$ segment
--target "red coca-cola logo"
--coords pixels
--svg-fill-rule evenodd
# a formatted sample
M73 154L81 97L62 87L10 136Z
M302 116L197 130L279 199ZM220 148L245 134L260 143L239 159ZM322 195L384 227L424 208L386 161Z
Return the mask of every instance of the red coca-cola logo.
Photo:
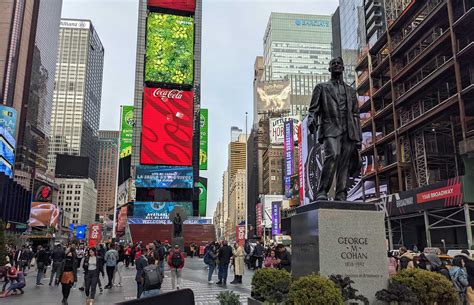
M153 92L153 96L155 97L166 98L178 99L182 99L183 95L183 91L181 90L174 89L172 90L168 90L160 88L158 88Z

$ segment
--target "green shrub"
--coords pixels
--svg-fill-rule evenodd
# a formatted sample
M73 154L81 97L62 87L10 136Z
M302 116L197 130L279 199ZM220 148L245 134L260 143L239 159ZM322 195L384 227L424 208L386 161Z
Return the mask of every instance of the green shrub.
M417 297L421 304L426 304L458 304L459 302L458 293L454 288L452 283L445 277L441 274L420 269L409 269L407 270L403 270L392 277L393 283L398 283L410 289Z
M217 299L219 301L220 305L241 305L241 303L238 295L231 291L223 291L218 294Z
M387 303L396 302L400 304L420 304L416 295L407 287L403 285L398 282L390 282L388 288L378 291L375 296L376 296L377 300L387 302Z
M291 284L287 299L286 304L305 305L340 305L344 304L344 301L340 291L332 281L315 274L302 277L295 281Z
M331 275L329 278L336 286L340 291L344 301L360 301L367 305L369 304L369 300L364 296L360 294L357 294L358 290L352 287L353 281L348 277L342 277L344 276L337 274L339 275Z
M279 303L284 301L288 293L291 282L291 275L285 270L280 270L267 268L257 270L253 276L251 286L252 284L251 295L256 300L263 302L265 301L271 303Z

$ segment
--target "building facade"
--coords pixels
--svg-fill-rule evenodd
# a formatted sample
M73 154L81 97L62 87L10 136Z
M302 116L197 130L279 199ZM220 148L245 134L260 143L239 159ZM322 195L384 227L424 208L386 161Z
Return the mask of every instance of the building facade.
M97 187L97 214L102 217L113 216L113 213L116 196L117 184L116 186L117 176L118 156L120 132L116 131L100 130L98 134L99 138L98 166Z
M230 182L229 193L229 224L228 224L230 232L229 237L230 240L235 240L236 226L241 224L245 224L246 218L246 194L247 190L246 183L246 170L239 169L232 178Z
M379 1L367 0L364 4L366 20L368 50L356 65L360 110L364 119L361 125L363 133L364 143L361 155L371 166L365 165L362 177L363 194L364 200L375 200L379 198L388 215L387 237L391 247L403 244L416 244L420 247L441 247L441 239L450 247L469 248L473 245L471 222L473 215L470 206L474 201L470 193L472 186L472 160L474 128L472 121L474 115L473 74L473 39L468 33L474 21L473 2L463 0L397 1L383 1L384 7Z
M96 216L97 193L94 182L91 178L85 179L56 178L56 182L59 186L59 190L58 207L72 214L72 224L83 224L87 225L95 222Z
M332 33L331 16L299 14L279 13L271 13L264 36L264 65L269 69L270 75L270 80L275 80L282 79L289 74L318 74L323 75L328 73L327 67L331 58L332 40Z
M272 146L274 145L268 147L265 151L263 155L263 194L274 195L280 195L284 194L284 182L283 178L284 174L284 146Z
M96 182L98 163L98 135L100 116L103 70L104 49L97 33L90 20L62 19L59 34L59 47L57 57L56 77L51 122L52 130L48 158L48 170L54 173L57 154L79 155L89 158L89 172L92 179Z

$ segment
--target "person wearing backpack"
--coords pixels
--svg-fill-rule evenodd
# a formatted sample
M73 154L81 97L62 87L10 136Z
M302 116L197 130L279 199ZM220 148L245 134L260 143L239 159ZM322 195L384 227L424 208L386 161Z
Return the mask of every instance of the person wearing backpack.
M461 304L465 304L466 298L466 290L469 285L467 273L465 267L465 258L462 256L454 256L452 263L452 267L449 271L450 276L453 284L460 297Z
M400 255L399 260L399 266L398 264L399 270L407 269L411 269L414 268L413 255L413 254L408 251L406 247L402 246L399 250Z
M182 269L184 266L184 255L180 250L180 249L179 245L175 245L174 249L171 251L168 257L168 264L171 270L172 286L173 291L175 288L180 289L182 274Z
M138 300L141 296L143 289L143 271L144 269L148 264L147 260L144 254L144 249L142 250L140 246L137 246L138 250L137 248L136 254L139 256L135 259L134 263L136 267L136 274L135 279L137 283L137 298Z
M157 245L158 246L157 253L158 263L162 277L163 279L164 277L164 262L166 258L166 250L164 245L159 241L158 240Z
M216 267L217 253L216 249L216 245L212 242L211 244L206 247L206 252L203 259L204 259L204 263L209 267L208 274L208 281L209 285L214 283L212 280L212 276Z
M140 297L141 298L149 297L159 295L163 279L159 266L154 264L149 264L143 268L142 275L142 293Z
M103 288L107 289L111 289L113 285L112 280L113 282L113 277L115 270L119 257L117 250L115 250L115 246L116 245L112 244L110 246L110 250L107 251L104 258L106 266L106 270L108 278L108 284Z

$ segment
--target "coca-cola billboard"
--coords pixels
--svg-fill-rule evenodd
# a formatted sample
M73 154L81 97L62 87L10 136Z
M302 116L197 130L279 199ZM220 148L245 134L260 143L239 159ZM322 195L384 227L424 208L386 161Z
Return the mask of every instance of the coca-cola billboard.
M100 224L91 224L89 228L89 247L93 247L99 243L100 243L101 239L101 228Z
M192 148L193 126L193 106L194 94L190 91L174 90L159 88L144 88L141 146L141 164L148 165L167 165L192 166Z
M195 0L148 0L148 6L151 7L165 8L170 9L186 11L193 12L195 11Z

